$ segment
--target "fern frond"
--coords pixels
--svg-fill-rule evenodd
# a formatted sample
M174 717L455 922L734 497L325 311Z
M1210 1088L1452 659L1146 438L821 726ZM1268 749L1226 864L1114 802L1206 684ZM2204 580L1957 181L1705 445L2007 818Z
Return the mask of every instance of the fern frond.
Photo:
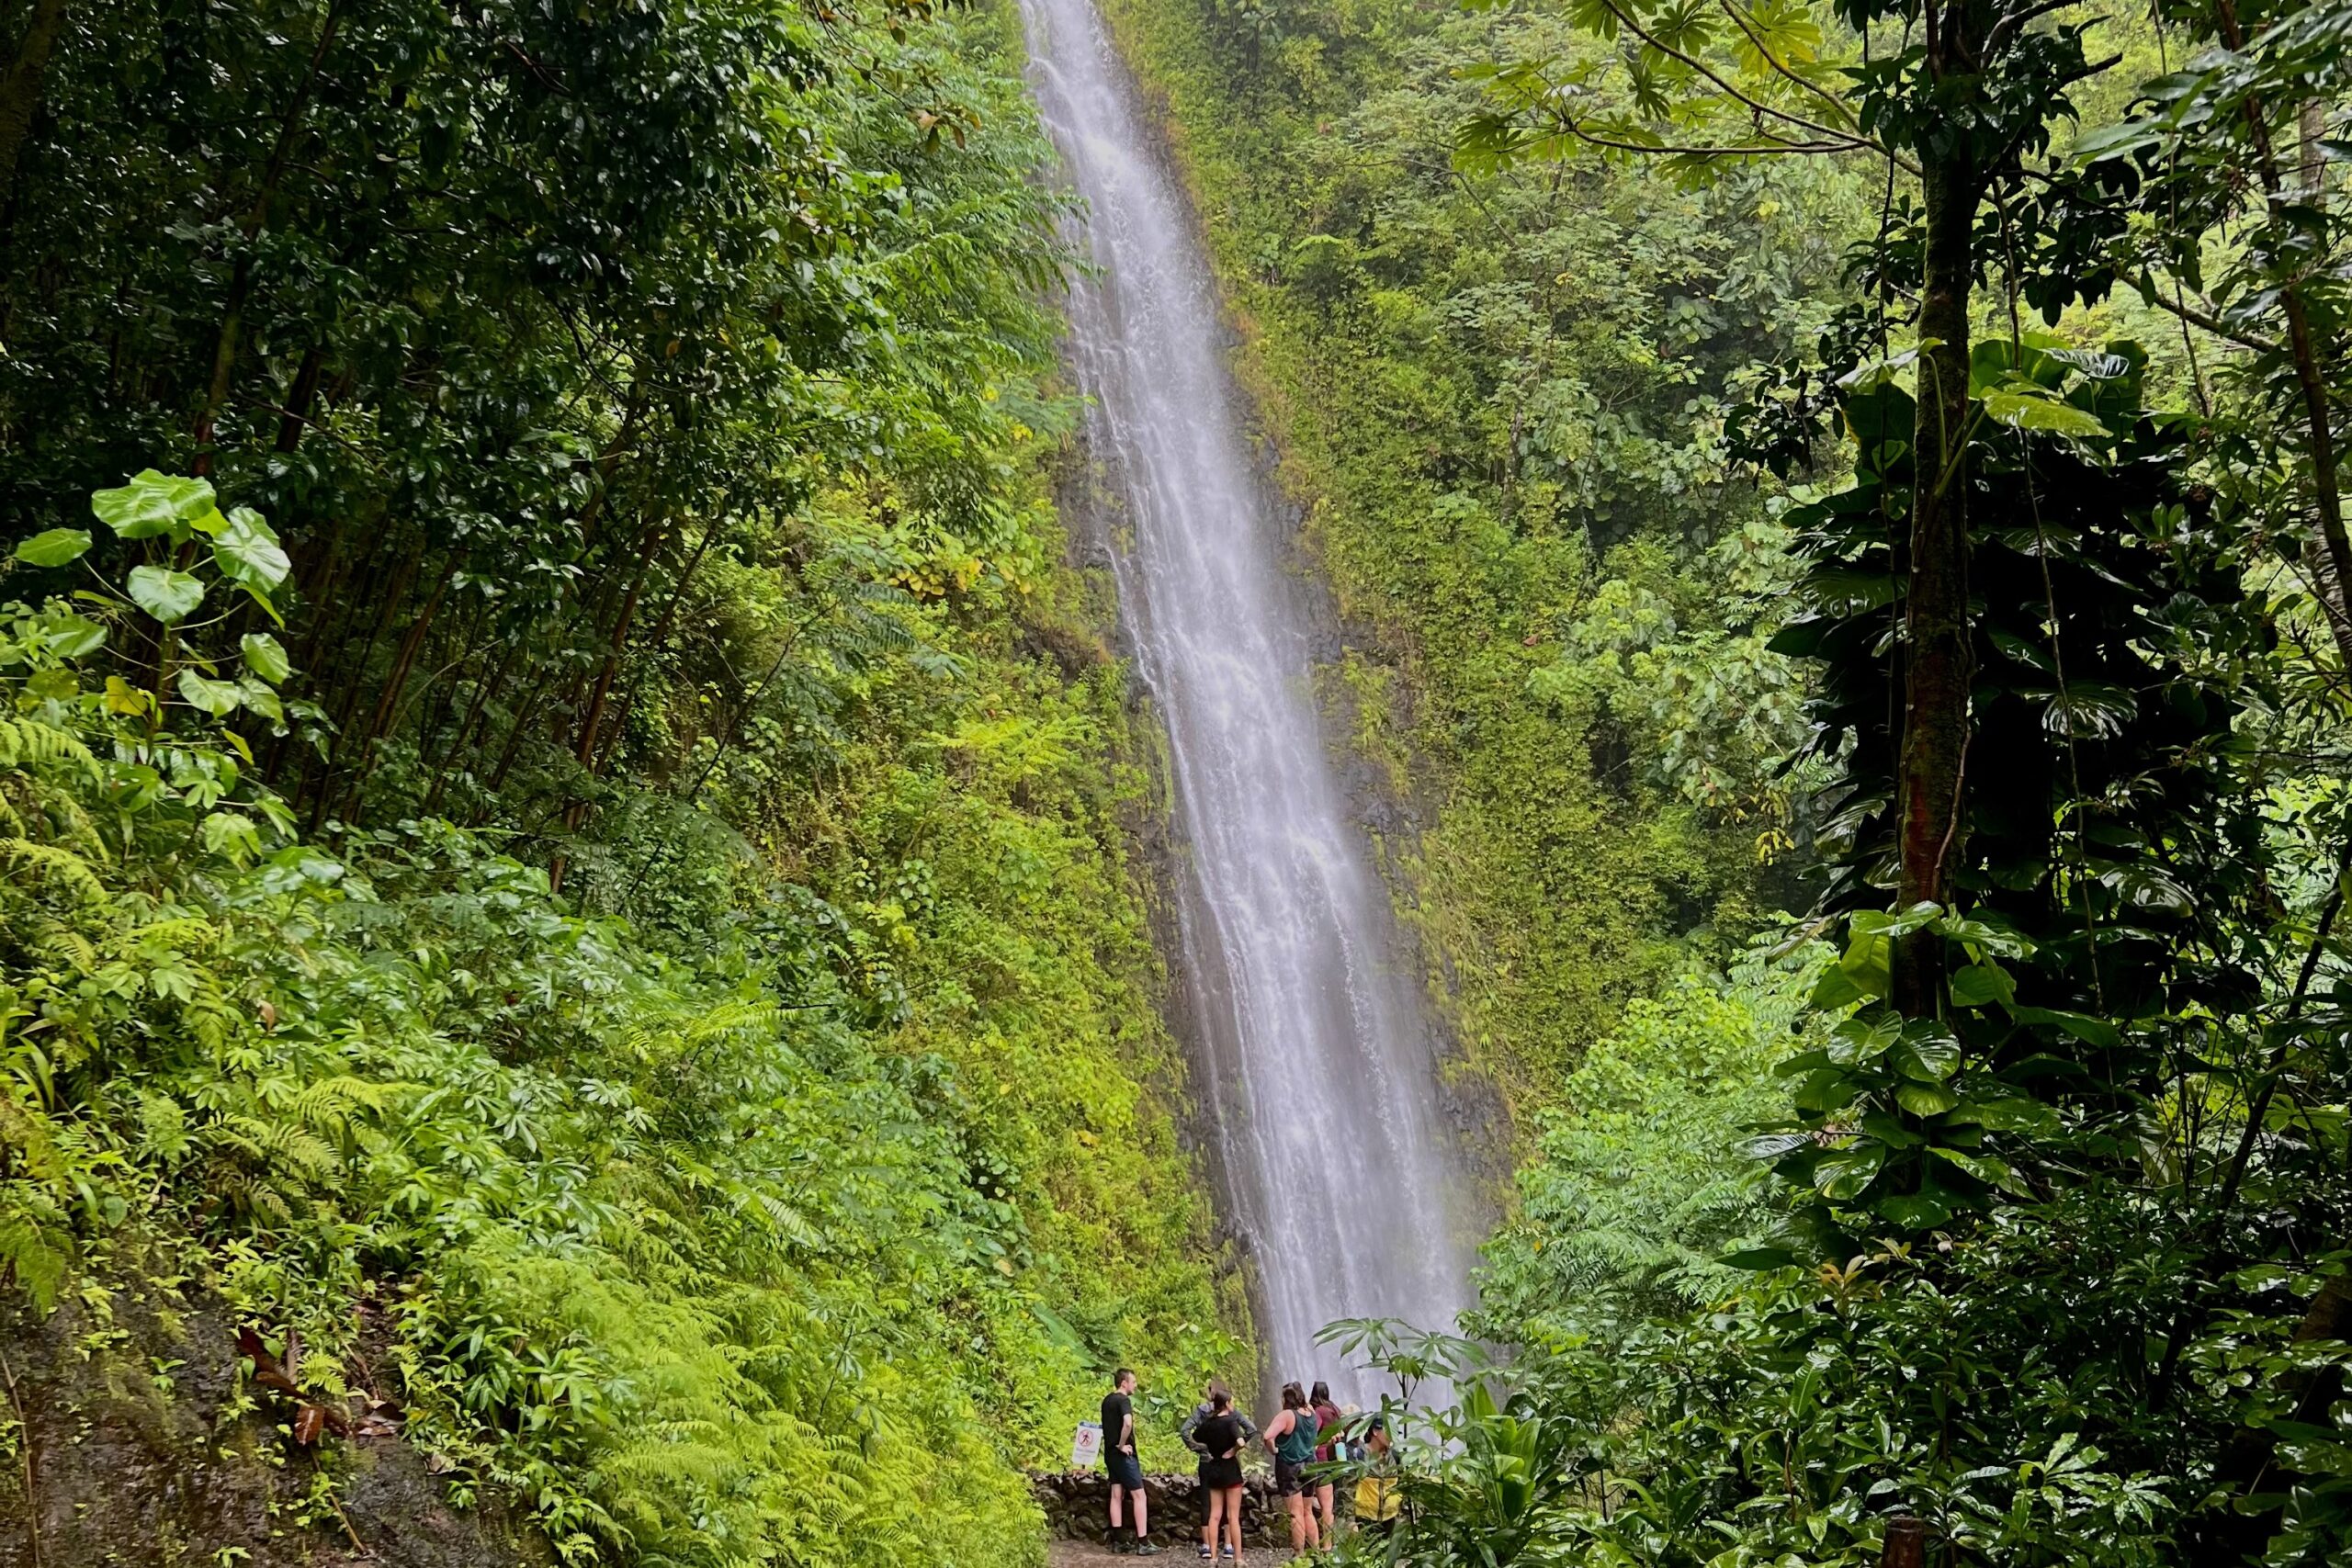
M87 862L68 849L20 838L0 840L0 860L23 870L31 879L63 889L85 906L105 902L107 896L106 887Z
M28 769L70 762L95 768L95 758L86 746L71 733L35 718L0 716L0 767Z

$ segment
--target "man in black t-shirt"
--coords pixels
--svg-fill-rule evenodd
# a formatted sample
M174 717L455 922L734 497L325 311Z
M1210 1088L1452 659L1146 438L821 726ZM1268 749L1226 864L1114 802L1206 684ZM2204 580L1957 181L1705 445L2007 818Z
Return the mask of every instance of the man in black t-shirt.
M1101 1414L1103 1458L1110 1483L1109 1506L1109 1545L1115 1553L1143 1555L1158 1554L1160 1549L1148 1540L1148 1510L1138 1451L1138 1437L1132 1402L1137 1381L1131 1370L1123 1368L1115 1371L1113 1390L1102 1400ZM1133 1537L1122 1536L1123 1498L1130 1506L1133 1516Z

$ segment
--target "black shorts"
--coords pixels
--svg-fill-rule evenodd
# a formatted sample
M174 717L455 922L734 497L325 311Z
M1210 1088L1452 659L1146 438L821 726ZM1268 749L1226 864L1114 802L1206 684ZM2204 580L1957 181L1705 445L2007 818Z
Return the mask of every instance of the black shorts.
M1110 1484L1133 1492L1143 1490L1143 1474L1137 1455L1113 1450L1105 1452L1105 1465Z
M1276 1456L1274 1469L1275 1488L1279 1495L1285 1497L1299 1495L1309 1488L1303 1472L1305 1461L1295 1461Z

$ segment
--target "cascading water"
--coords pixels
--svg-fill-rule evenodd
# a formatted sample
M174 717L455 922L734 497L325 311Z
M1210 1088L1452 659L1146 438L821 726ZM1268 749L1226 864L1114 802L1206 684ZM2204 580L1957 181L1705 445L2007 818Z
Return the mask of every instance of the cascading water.
M1202 1059L1196 1089L1212 1114L1227 1200L1253 1253L1267 1369L1282 1379L1329 1377L1341 1399L1374 1400L1380 1392L1313 1342L1317 1328L1340 1317L1389 1316L1447 1330L1468 1301L1465 1184L1439 1112L1432 1032L1381 881L1325 748L1311 685L1310 605L1283 570L1286 532L1245 442L1223 358L1217 299L1183 197L1148 143L1132 85L1092 0L1022 0L1036 99L1089 213L1082 242L1102 272L1076 288L1070 311L1072 369L1091 400L1090 439L1132 532L1112 553L1139 671L1164 714L1192 877L1180 927Z

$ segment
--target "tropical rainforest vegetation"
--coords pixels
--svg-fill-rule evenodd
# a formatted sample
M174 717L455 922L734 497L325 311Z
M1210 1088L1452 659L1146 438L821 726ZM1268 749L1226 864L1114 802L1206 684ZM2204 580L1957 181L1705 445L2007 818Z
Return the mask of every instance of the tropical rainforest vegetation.
M1140 833L1157 809L1151 735L1135 723L1095 586L1068 567L1050 491L1073 404L1054 384L1052 285L1065 264L1009 10L800 9L760 4L40 4L8 13L15 65L0 87L0 465L13 547L0 602L0 1258L14 1303L71 1314L103 1356L113 1306L159 1281L249 1327L250 1407L285 1430L292 1465L334 1477L350 1395L390 1404L457 1499L511 1496L568 1562L1026 1562L1038 1549L1022 1465L1046 1461L1120 1359L1170 1391L1234 1362L1245 1319L1175 1128L1186 1089L1159 1015ZM6 1484L33 1484L18 1404Z
M567 1562L1025 1563L1040 1548L1024 1484L1121 1360L1166 1397L1249 1363L1242 1289L1178 1134L1187 1093L1151 943L1155 738L1110 650L1105 588L1069 563L1053 502L1077 420L1053 361L1066 209L1023 97L1011 8L661 0L568 8L497 0L19 0L0 22L0 479L13 549L0 599L0 1256L13 1323L70 1314L103 1359L112 1302L162 1287L244 1326L245 1404L331 1498L356 1395L390 1409L459 1502L511 1496ZM1267 431L1350 630L1328 705L1412 817L1386 862L1470 1071L1499 1086L1518 1172L1469 1325L1339 1330L1408 1382L1444 1371L1469 1394L1409 1428L1404 1528L1349 1552L1432 1564L2326 1564L2352 1554L2352 952L2345 930L2352 552L2345 520L2352 6L2194 0L2116 11L2064 0L1108 0L1196 196Z
M1363 744L1395 759L1430 825L1400 869L1471 1053L1509 1087L1525 1155L1514 1210L1489 1247L1476 1342L1369 1323L1334 1331L1412 1382L1442 1371L1476 1392L1427 1424L1408 1470L1408 1524L1368 1554L1422 1563L2332 1563L2352 1551L2346 996L2346 547L2338 468L2347 400L2344 152L2352 10L2306 6L1580 0L1450 6L1116 2L1120 28L1170 114L1248 344L1243 353L1329 574L1362 631L1347 681Z

